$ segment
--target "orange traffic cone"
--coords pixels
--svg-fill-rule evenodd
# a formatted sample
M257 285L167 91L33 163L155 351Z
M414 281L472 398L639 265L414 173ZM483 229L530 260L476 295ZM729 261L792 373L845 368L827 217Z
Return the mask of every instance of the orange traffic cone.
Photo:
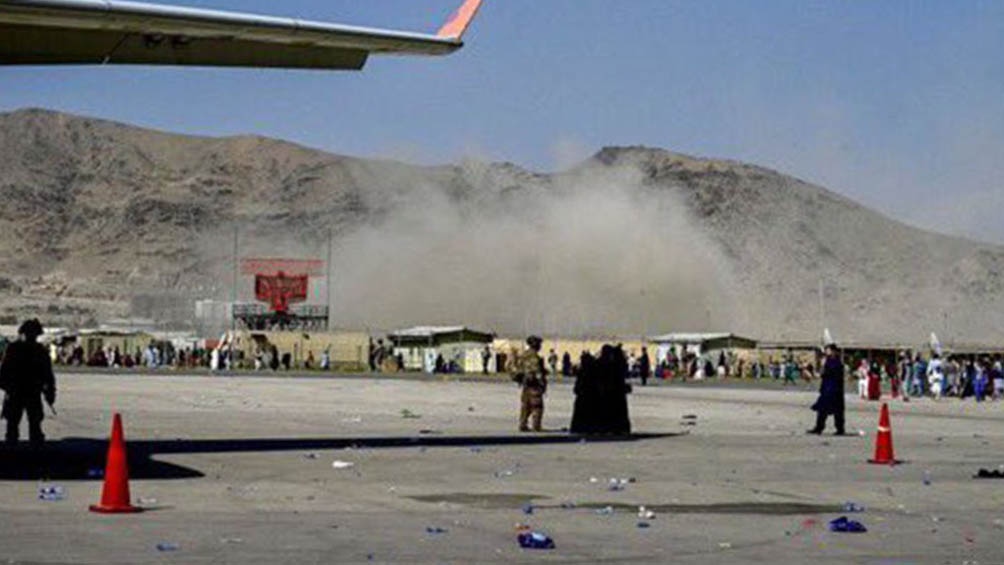
M869 463L894 465L900 462L895 459L893 444L889 412L887 403L883 403L881 410L876 439L875 452L874 458L869 460Z
M90 505L90 511L100 513L141 513L142 509L131 505L128 481L128 468L122 422L120 414L116 413L114 417L106 464L105 477L100 505Z

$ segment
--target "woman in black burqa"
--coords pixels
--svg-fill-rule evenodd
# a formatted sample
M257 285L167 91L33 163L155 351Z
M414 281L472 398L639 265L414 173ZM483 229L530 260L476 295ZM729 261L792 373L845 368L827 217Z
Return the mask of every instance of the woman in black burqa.
M604 345L598 359L587 353L582 355L580 369L574 391L576 395L570 432L576 434L602 434L625 435L630 434L631 429L628 411L627 394L630 390L627 382L628 374L627 360L622 348L609 345Z

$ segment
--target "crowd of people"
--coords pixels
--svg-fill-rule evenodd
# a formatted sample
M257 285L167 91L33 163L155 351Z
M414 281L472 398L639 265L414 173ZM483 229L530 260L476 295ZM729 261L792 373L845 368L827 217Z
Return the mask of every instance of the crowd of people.
M858 379L858 394L863 397L875 396L875 390L886 382L891 396L905 398L927 396L934 398L954 397L963 399L973 397L978 403L988 399L998 400L1004 398L1004 374L1001 357L981 356L945 356L933 351L927 358L919 354L912 357L903 352L895 363L870 362L863 359L859 361L853 375Z

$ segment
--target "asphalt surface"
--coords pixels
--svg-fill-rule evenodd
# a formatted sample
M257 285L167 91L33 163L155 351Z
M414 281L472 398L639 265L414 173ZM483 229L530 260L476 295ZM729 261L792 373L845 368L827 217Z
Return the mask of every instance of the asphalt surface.
M804 435L813 420L811 387L787 390L718 385L637 387L630 399L635 438L585 442L560 431L571 420L572 387L557 383L549 392L544 434L515 433L518 392L513 383L357 376L333 379L86 374L60 374L59 415L44 422L51 442L42 452L5 450L0 455L0 556L6 563L485 563L489 562L664 563L1004 563L1004 481L972 479L978 469L1004 465L1004 404L922 400L891 402L896 455L907 462L895 467L870 465L879 405L848 397L848 437ZM107 516L87 512L100 498L104 450L112 412L123 414L130 461L132 499L148 509L139 515ZM552 536L556 550L522 550L516 543L516 524L527 524ZM829 533L826 523L845 514L869 528L862 534ZM63 486L64 500L39 500L39 487ZM850 500L866 510L848 515L841 508ZM655 518L638 519L640 504L655 512ZM624 479L622 490L610 490L610 479ZM332 467L336 461L352 464L343 470Z

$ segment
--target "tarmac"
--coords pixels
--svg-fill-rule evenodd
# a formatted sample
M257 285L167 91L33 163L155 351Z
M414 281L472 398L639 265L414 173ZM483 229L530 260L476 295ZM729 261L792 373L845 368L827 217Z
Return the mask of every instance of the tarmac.
M355 376L335 379L87 374L59 374L59 415L44 422L50 442L43 451L0 451L0 563L829 563L896 564L919 563L1004 563L1004 481L972 478L980 468L997 469L1004 461L1004 403L943 400L890 401L894 444L901 466L870 465L880 404L847 396L849 437L805 435L813 422L811 386L794 389L692 385L635 387L629 401L635 437L585 440L566 434L574 398L569 383L554 384L548 393L544 434L517 434L518 388L503 378L497 382ZM142 514L117 516L91 514L87 507L100 499L106 441L113 412L122 412L128 444L133 501L147 508ZM519 523L547 533L555 542L554 550L522 550L516 542ZM845 515L866 525L867 533L833 533L826 525ZM63 486L63 500L39 500L39 487ZM845 513L846 502L865 507L863 512ZM656 516L639 519L641 504Z

